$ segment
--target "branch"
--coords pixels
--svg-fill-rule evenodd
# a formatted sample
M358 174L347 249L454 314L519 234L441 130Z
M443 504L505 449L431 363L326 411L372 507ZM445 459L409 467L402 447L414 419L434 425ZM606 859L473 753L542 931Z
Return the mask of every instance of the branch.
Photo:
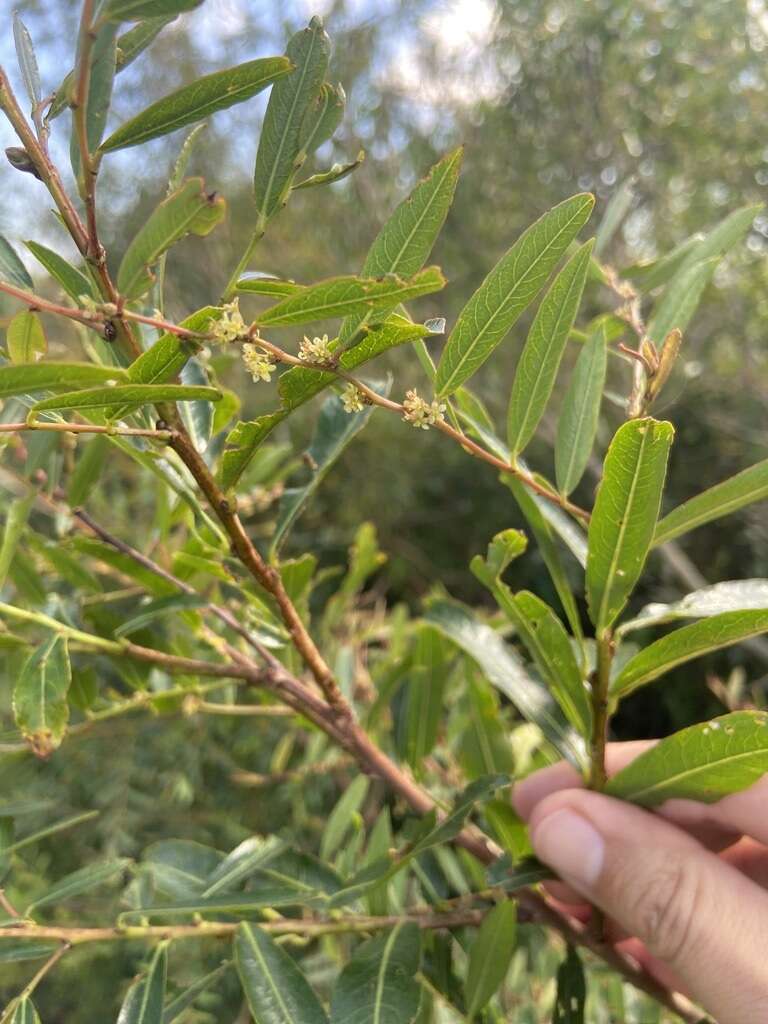
M0 423L0 433L15 433L25 431L47 431L69 433L105 434L119 436L137 436L148 437L166 441L176 435L174 431L167 429L138 428L86 423L85 424L65 422L49 422L36 420L18 422Z
M97 228L95 198L96 180L98 170L90 152L88 137L87 111L90 85L91 59L95 37L93 24L94 0L83 0L78 37L78 51L76 73L76 82L72 104L74 126L79 148L82 194L86 209L88 238L88 249L87 254L97 265L104 265L106 259L104 250L99 241Z

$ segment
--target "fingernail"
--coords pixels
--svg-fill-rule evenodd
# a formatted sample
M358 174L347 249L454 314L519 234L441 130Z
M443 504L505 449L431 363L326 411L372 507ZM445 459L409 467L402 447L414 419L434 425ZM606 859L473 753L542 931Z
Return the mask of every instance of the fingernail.
M585 818L567 809L560 809L544 818L536 824L531 837L533 848L540 859L555 870L562 879L580 889L589 889L595 884L601 872L604 860L605 845L601 836Z

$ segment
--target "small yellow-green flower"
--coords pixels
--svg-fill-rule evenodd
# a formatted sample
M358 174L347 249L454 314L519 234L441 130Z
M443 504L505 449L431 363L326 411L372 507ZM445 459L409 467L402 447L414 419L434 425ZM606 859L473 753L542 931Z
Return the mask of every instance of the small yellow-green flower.
M344 411L351 414L359 412L363 410L365 406L364 397L362 393L355 385L350 383L346 387L341 395L341 400L343 405Z
M214 340L223 343L232 343L247 333L247 328L239 309L239 299L234 299L233 301L223 306L223 315L211 324L211 333Z
M430 403L419 396L416 389L410 389L406 394L403 404L404 413L402 418L417 428L425 430L436 423L444 421L446 406L435 399Z
M312 363L324 365L329 365L333 363L334 359L327 333L321 337L315 337L311 340L305 336L299 347L298 356L302 361Z
M247 370L252 376L254 382L262 381L269 382L271 379L271 375L276 369L276 364L271 361L271 357L255 344L248 342L242 346L242 356L244 364Z

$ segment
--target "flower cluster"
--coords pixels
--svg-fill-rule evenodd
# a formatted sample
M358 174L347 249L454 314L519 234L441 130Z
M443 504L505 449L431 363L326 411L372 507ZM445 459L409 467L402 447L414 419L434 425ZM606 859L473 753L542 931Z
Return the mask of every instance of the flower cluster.
M363 394L355 385L350 383L346 387L341 395L341 399L344 411L351 414L359 412L363 410L365 406L365 399Z
M276 364L272 362L271 357L254 343L246 342L242 348L242 356L245 367L251 375L254 382L261 380L267 382L271 381L271 375L276 369Z
M247 328L239 309L239 300L236 299L222 307L223 313L219 319L212 323L210 327L212 338L216 341L223 343L231 343L248 333Z
M416 389L411 389L406 394L403 404L404 413L402 418L417 428L425 430L436 423L444 421L446 406L435 399L430 403L419 396Z
M305 336L299 347L298 356L301 361L323 365L332 365L334 361L333 351L332 353L327 333L321 337L315 337L311 340Z

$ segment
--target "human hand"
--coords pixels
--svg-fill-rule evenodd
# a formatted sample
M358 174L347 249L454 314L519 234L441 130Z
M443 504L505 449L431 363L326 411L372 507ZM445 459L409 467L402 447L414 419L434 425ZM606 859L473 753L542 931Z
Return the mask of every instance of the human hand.
M561 763L535 773L514 786L513 803L520 816L529 823L534 851L563 881L547 885L550 895L571 915L587 921L593 903L607 915L606 933L608 940L640 962L663 983L694 998L722 1024L759 1024L768 1018L768 775L748 789L708 806L686 800L669 800L654 813L585 789L583 781L569 764ZM607 770L612 775L649 747L649 742L608 745Z

